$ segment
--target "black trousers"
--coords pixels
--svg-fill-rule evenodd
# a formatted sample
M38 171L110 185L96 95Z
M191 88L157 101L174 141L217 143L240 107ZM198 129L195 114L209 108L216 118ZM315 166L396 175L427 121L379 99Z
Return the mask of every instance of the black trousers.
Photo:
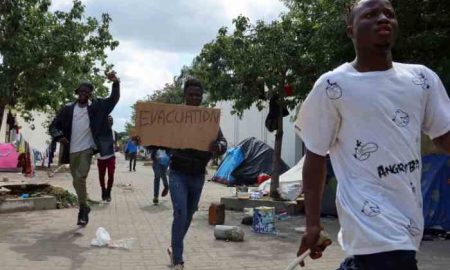
M129 153L129 169L131 172L132 168L135 172L136 168L136 163L137 153Z
M411 250L397 250L393 251L372 254L366 255L358 255L346 258L338 270L418 270L416 256L416 252Z

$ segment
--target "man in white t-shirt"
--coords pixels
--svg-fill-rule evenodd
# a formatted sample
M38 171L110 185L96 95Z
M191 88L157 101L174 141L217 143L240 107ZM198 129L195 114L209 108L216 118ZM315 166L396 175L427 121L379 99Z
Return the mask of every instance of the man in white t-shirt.
M450 101L442 83L437 75L425 66L396 63L392 61L391 49L394 43L398 28L395 12L389 0L363 0L356 3L349 14L347 32L354 44L356 55L354 62L344 64L320 77L301 107L295 128L303 140L307 149L303 172L306 218L306 233L303 238L299 253L312 249L311 258L319 258L323 249L316 245L322 228L320 224L320 208L326 173L326 156L328 152L338 181L336 201L341 229L338 239L345 252L353 257L359 270L417 270L417 262L415 256L421 240L424 224L422 211L421 176L421 130L440 147L450 153Z
M66 164L70 164L70 168L74 187L78 197L79 209L77 225L86 226L89 221L89 215L90 209L87 203L87 196L86 181L90 168L93 154L98 153L102 156L114 154L112 130L108 120L108 115L112 112L120 97L120 82L114 71L105 75L109 80L113 82L111 94L108 98L91 100L94 87L90 82L81 83L75 92L78 96L77 100L64 106L58 113L48 129L54 140L60 142L62 146L62 157L59 163Z

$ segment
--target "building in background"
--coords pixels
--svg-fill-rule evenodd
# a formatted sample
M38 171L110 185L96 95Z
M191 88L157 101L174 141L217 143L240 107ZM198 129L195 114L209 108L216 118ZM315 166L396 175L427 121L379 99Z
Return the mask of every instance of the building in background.
M265 120L268 113L268 106L261 111L260 111L254 106L244 112L241 120L237 115L232 115L232 103L227 101L216 103L216 108L221 109L221 121L220 123L222 131L230 146L235 146L245 139L250 137L254 137L264 142L273 148L275 143L275 132L271 133L265 128ZM303 144L300 138L295 134L293 121L291 121L291 117L295 116L295 111L290 111L290 115L284 118L284 131L282 149L282 159L291 167L297 163L303 155Z

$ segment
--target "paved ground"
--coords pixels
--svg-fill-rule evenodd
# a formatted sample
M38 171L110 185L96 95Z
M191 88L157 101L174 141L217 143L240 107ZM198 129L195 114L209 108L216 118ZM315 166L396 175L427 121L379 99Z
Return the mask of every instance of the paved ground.
M170 242L171 208L169 198L163 198L159 206L152 205L152 174L151 167L145 167L139 164L136 173L129 173L125 163L121 157L118 165L112 203L99 205L93 208L90 223L81 236L74 235L77 209L71 209L4 214L0 214L0 270L7 270L67 270L83 269L96 270L132 270L169 269L169 262L165 251ZM219 241L214 239L212 226L207 224L207 209L211 202L220 200L220 196L229 195L230 190L222 186L209 182L205 186L199 212L195 215L194 220L185 242L185 258L187 270L215 269L220 270L245 269L249 270L264 269L283 270L294 256L300 237L293 229L304 224L303 217L296 217L276 224L280 232L277 236L258 235L245 228L245 241L241 243ZM433 270L450 269L450 241L425 242L419 255L420 269ZM95 235L95 231L101 225L110 232L113 239L136 238L135 242L130 250L122 250L91 247L90 242ZM309 260L306 269L335 270L345 255L335 243L325 254L323 259L313 262ZM50 180L42 171L31 182L43 181L71 189L71 176L66 173L60 173ZM100 199L96 165L92 166L88 189L92 199ZM226 224L239 225L242 218L242 212L226 212ZM338 228L337 219L324 219L325 225L334 238ZM24 181L22 177L15 175L5 175L9 178Z

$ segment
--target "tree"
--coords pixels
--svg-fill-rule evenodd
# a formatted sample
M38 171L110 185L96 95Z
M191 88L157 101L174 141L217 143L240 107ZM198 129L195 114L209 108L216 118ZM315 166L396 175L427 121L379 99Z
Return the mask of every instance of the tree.
M346 35L346 17L353 0L283 0L289 10L286 14L282 14L278 20L268 24L261 22L252 25L246 17L241 16L233 20L235 30L230 34L225 26L219 29L216 39L205 45L188 69L184 69L182 73L196 76L204 82L211 101L230 100L234 102L234 112L240 114L254 104L261 109L267 100L278 94L280 105L292 108L302 101L310 90L314 82L321 74L334 68L346 61L352 61L355 55L352 44ZM450 10L450 2L441 0L413 1L400 0L392 2L397 12L400 25L400 35L394 53L396 61L424 63L437 71L450 91L450 46L450 19L446 15ZM278 166L281 154L282 136L282 122L279 118L275 147L273 181L271 192L271 197L277 197L276 190L278 186ZM286 98L282 87L289 84L293 89L294 98Z
M105 78L99 70L107 70L112 67L106 61L107 57L105 50L114 50L118 45L109 32L109 26L111 19L108 14L102 14L101 21L84 15L85 8L79 0L74 0L72 9L67 12L58 11L54 12L49 11L51 0L0 0L0 120L2 119L5 106L8 105L26 114L32 110L49 111L55 111L63 104L73 99L76 86L81 80L90 80L96 87L96 95L101 96L106 94L107 90L103 85Z
M135 128L136 110L135 110L137 102L145 102L149 101L162 103L175 104L180 104L184 102L184 96L182 87L183 81L182 77L174 77L173 82L171 83L166 83L164 87L160 89L154 90L152 94L147 95L143 98L139 100L134 104L131 107L132 112L131 116L130 121L125 124L125 129L128 134L131 130Z
M436 71L450 94L450 46L450 19L448 15L450 11L450 1L440 0L397 0L392 2L399 24L399 34L393 52L394 60L400 62L424 64ZM345 61L351 61L355 56L351 41L346 37L345 28L346 11L355 0L282 0L289 8L288 15L307 24L313 31L307 51L310 59L316 63L316 74L311 75L297 74L310 82L316 79L321 74L337 66Z
M300 20L293 20L289 15L283 15L280 20L267 24L259 20L253 26L246 17L241 16L233 20L235 31L229 35L227 28L221 28L215 40L205 45L199 56L195 58L189 73L199 78L204 82L211 101L232 100L234 111L240 115L254 104L260 109L264 108L266 100L275 99L279 106L274 149L271 191L271 197L279 198L278 190L283 132L283 107L294 108L297 104L299 99L306 94L305 87L301 87L300 82L294 74L299 74L311 72L311 68L302 61L307 43L305 31ZM292 87L295 93L294 97L287 97L284 90L286 86Z

